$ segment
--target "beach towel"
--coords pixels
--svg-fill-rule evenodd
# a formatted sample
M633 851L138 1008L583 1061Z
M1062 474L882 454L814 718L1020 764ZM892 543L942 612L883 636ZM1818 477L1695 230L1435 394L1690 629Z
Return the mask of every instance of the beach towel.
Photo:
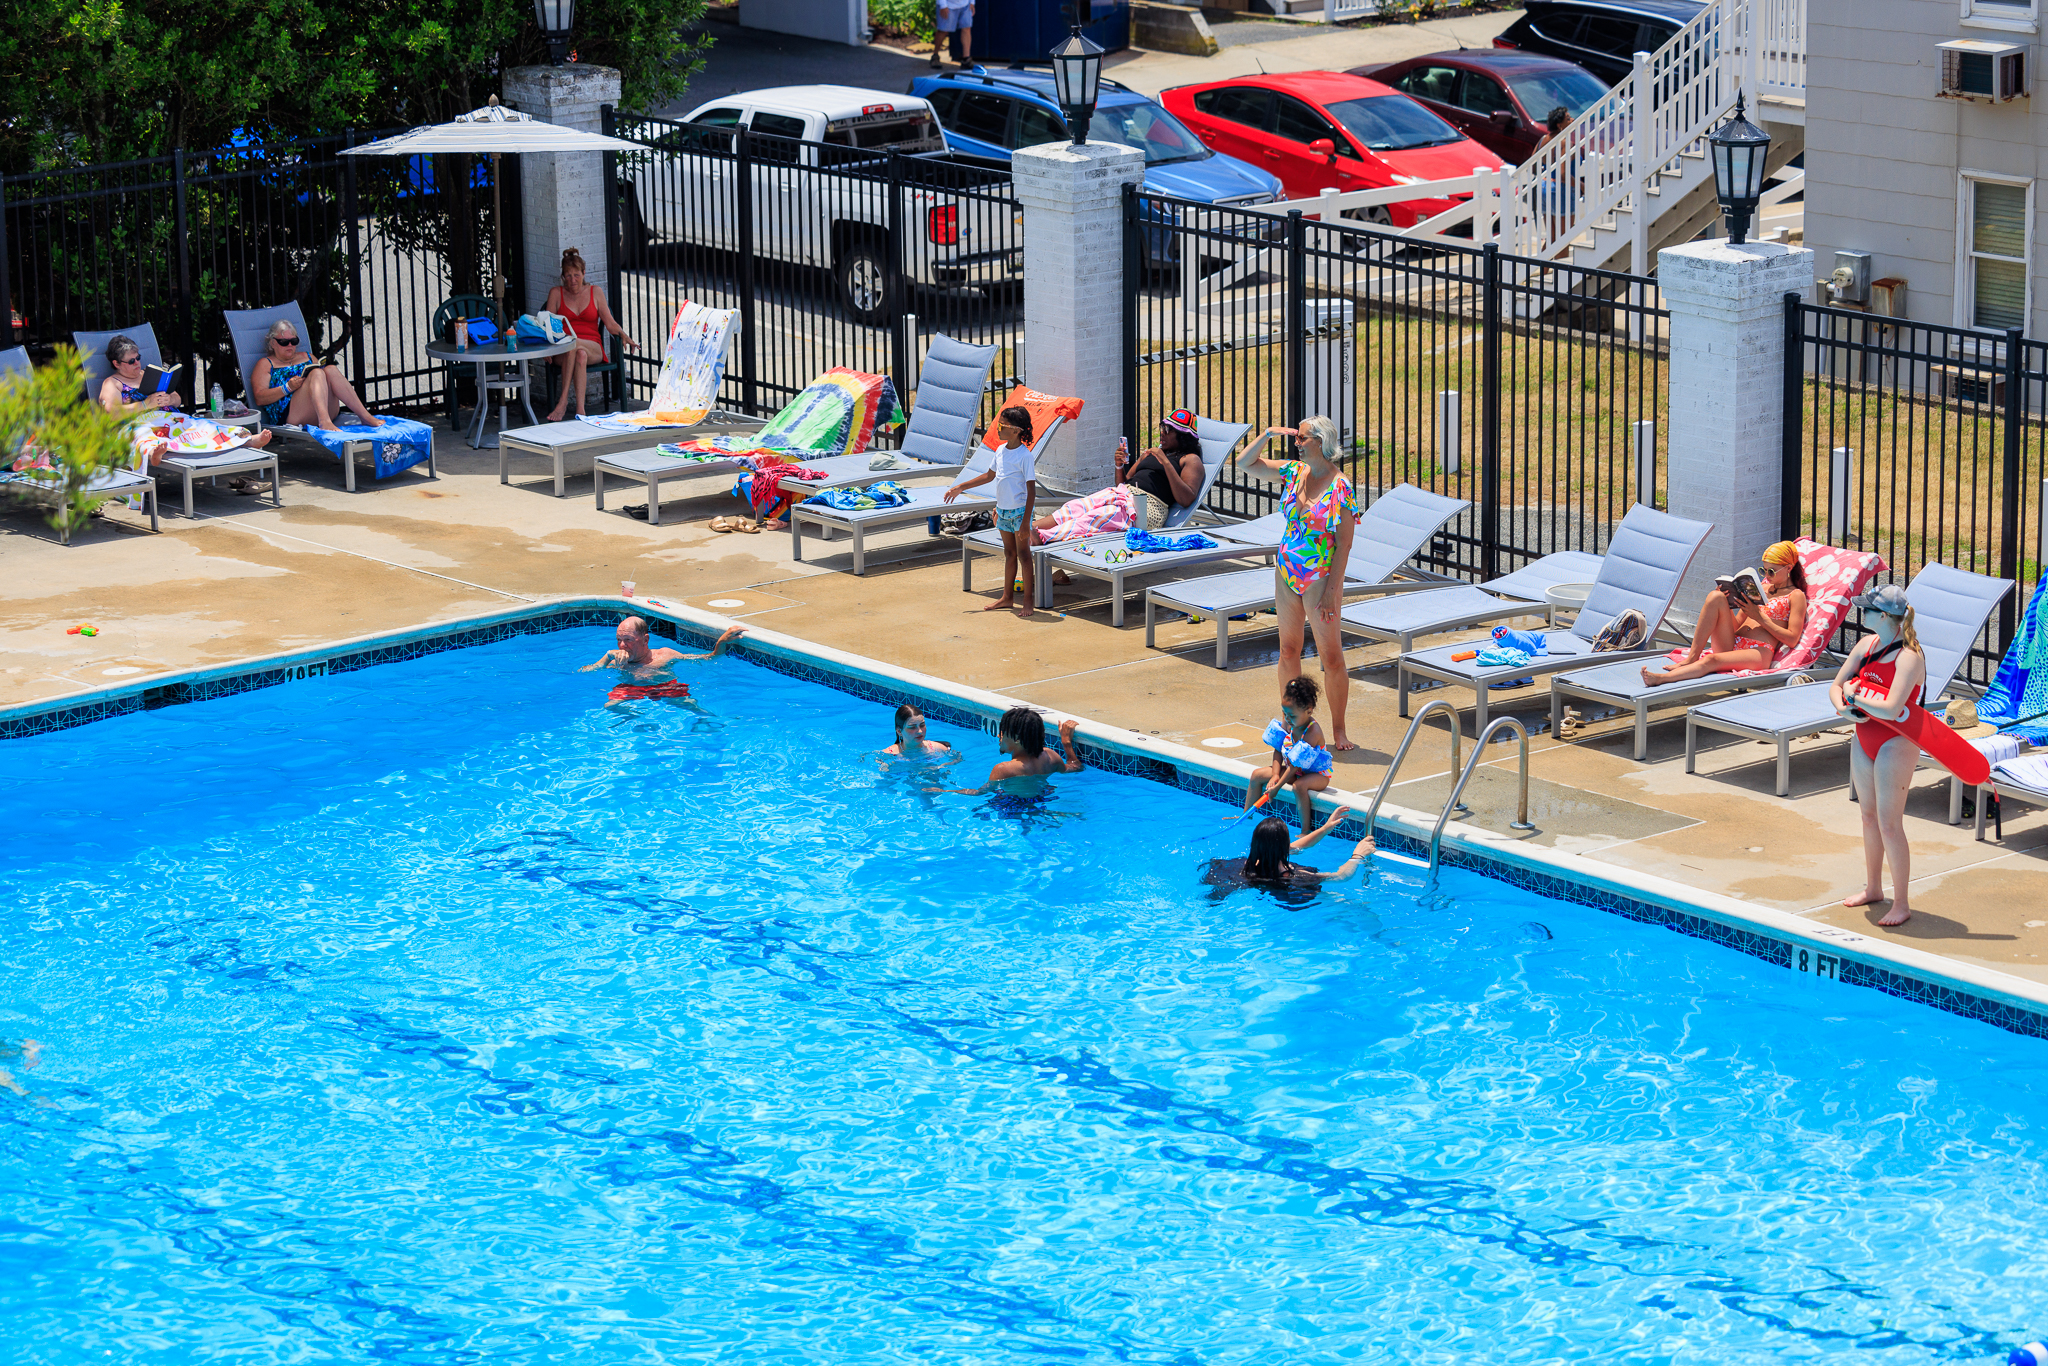
M2048 574L2044 574L2029 602L2020 626L2000 663L1989 689L1977 705L1978 720L1995 725L2002 733L2040 743L2048 741L2048 695Z
M1809 668L1821 659L1846 619L1853 597L1863 592L1875 578L1889 568L1885 560L1874 554L1829 546L1802 536L1794 542L1807 583L1808 609L1802 637L1792 648L1777 653L1767 669L1730 670L1716 676L1737 678ZM1688 650L1683 646L1667 654L1665 668L1685 663Z
M885 377L837 366L814 380L756 434L691 439L676 444L679 452L743 459L769 455L789 459L824 458L865 453L879 428L905 421L892 382Z
M1993 782L2003 779L2016 785L2039 791L2048 789L2048 755L2035 754L2009 759L1996 765L1992 774Z
M344 453L346 444L365 441L371 442L375 460L374 478L381 479L428 460L432 453L433 429L422 422L385 415L376 427L343 425L337 432L304 425L293 429L316 440L339 459L347 458ZM343 420L353 421L352 415L344 413Z
M1132 527L1125 532L1125 548L1138 553L1167 553L1214 548L1218 543L1214 540L1198 533L1189 533L1178 536L1162 536L1142 528Z
M627 431L666 426L688 426L702 421L714 403L723 379L726 352L738 315L736 310L710 308L685 300L674 317L664 349L663 361L647 411L630 414L580 415L580 419L604 430Z
M824 505L840 510L855 511L901 506L911 502L911 492L894 481L882 481L864 488L845 488L822 491L805 500L807 503Z
M746 499L758 517L779 517L796 498L796 494L783 492L783 480L811 481L828 478L826 471L807 468L766 455L758 457L754 470L740 476L734 490L735 495Z
M1069 422L1076 421L1084 408L1084 399L1045 394L1018 384L1002 401L1001 407L1020 406L1030 413L1033 425L1033 441L1046 432L1054 417L1063 417ZM993 451L999 443L995 427L991 421L983 435L982 444Z
M173 410L160 410L135 422L131 432L137 458L153 465L167 455L214 455L237 449L247 444L254 434L243 428L219 424Z

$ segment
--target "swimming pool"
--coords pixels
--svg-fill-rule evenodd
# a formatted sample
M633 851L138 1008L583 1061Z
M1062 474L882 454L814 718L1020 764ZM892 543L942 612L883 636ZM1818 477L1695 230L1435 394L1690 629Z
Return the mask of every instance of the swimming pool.
M30 1094L0 1096L0 1355L9 1361L977 1362L1040 1359L1191 1363L1454 1360L1751 1362L1855 1350L1872 1363L1992 1360L2048 1322L2042 1043L1451 869L1433 892L1399 864L1292 909L1252 891L1215 898L1198 880L1206 858L1243 851L1208 800L1099 770L1064 779L1027 824L884 778L862 757L888 740L888 710L735 658L693 668L702 714L658 702L601 711L602 678L571 671L606 648L610 632L583 627L10 741L0 794L9 840L0 856L0 1061ZM987 738L941 722L976 778L995 755Z

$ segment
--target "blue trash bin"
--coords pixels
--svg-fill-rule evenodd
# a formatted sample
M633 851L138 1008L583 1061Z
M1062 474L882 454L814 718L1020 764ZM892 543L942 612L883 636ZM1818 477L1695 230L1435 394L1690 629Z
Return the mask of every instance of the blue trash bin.
M1047 62L1052 49L1068 35L1074 5L1057 0L976 0L973 30L973 55L977 63ZM1129 47L1130 17L1128 0L1077 0L1089 14L1081 32L1107 52L1121 51Z

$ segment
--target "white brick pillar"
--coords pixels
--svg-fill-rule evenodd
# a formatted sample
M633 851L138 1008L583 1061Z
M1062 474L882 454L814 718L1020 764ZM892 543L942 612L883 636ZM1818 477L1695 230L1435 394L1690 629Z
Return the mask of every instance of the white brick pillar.
M615 294L609 279L601 153L523 153L520 168L525 265L524 279L512 281L510 304L527 313L543 307L549 290L559 283L560 253L568 247L578 248L585 260L589 282L606 286L608 299ZM504 74L502 103L543 121L592 133L601 132L601 106L619 102L622 86L619 70L571 62L561 66L533 66L508 69Z
M1013 156L1013 185L1024 214L1025 383L1041 392L1084 399L1083 415L1057 439L1040 464L1046 483L1088 493L1106 486L1112 477L1116 440L1124 430L1123 376L1130 359L1123 355L1123 187L1143 179L1143 154L1119 145L1091 142L1078 147L1063 142L1024 149Z
M1781 537L1785 293L1809 291L1814 276L1811 250L1772 243L1708 240L1665 249L1658 253L1658 282L1670 319L1667 510L1677 516L1713 522L1714 529L1695 558L1675 604L1680 611L1694 612L1717 576L1755 563L1759 551Z

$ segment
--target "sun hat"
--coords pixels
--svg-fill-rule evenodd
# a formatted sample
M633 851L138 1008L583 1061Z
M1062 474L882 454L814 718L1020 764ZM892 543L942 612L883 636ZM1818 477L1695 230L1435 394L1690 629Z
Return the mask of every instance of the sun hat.
M1162 418L1162 425L1192 435L1199 435L1197 428L1197 416L1191 409L1179 408Z
M1905 590L1896 585L1886 584L1853 598L1852 605L1861 610L1874 610L1902 618L1910 609L1911 605Z

